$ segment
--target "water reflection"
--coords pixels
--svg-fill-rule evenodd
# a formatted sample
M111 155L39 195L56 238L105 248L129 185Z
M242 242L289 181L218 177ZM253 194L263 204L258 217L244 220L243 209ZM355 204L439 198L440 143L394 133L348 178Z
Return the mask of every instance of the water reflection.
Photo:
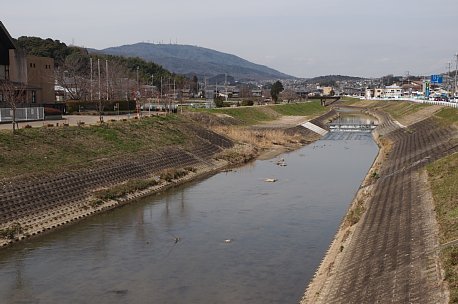
M378 149L368 135L347 134L340 140L325 139L295 152L284 155L286 167L277 166L275 160L256 162L235 172L221 173L206 180L168 191L161 195L154 196L40 238L0 251L0 300L9 303L260 303L296 303L326 250L355 192L373 160ZM265 183L264 178L277 178L277 183Z

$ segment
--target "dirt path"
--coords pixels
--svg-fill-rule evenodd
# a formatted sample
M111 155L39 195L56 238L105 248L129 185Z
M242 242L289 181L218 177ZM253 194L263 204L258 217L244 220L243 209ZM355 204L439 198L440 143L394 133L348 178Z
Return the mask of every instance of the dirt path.
M268 128L288 128L296 126L308 120L309 119L305 116L283 116L278 119L273 121L271 121L260 124L255 125L254 127L259 128L267 127Z

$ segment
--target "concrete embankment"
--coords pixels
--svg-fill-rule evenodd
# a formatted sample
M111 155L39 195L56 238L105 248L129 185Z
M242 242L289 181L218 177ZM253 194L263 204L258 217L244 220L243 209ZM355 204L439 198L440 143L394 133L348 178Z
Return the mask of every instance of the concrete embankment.
M4 246L18 241L74 222L91 215L116 207L148 193L161 191L168 187L210 174L219 170L228 165L229 161L213 159L215 155L226 149L234 148L234 144L230 139L202 128L196 128L195 132L197 139L194 145L186 150L178 147L171 147L151 152L126 156L126 159L121 159L100 161L91 168L55 174L48 176L30 177L2 182L0 193L1 207L0 212L1 222L0 229L3 237L0 241L0 245ZM124 184L131 180L149 180L150 184L134 194L128 193L137 189L126 189L127 194L122 194L117 197L106 197L98 198L95 193ZM168 171L173 174L177 170L181 170L179 174L161 179L160 175Z
M314 278L308 287L301 303L446 303L447 297L442 281L437 249L437 225L424 168L426 164L458 150L452 139L457 137L456 131L439 123L432 117L403 128L386 113L376 110L368 110L371 114L378 117L380 124L374 135L381 148L378 156L354 200Z
M93 167L44 176L28 177L2 182L0 190L0 220L0 246L4 246L72 224L92 215L123 205L141 197L162 191L167 188L216 173L228 167L243 163L257 156L259 151L254 151L246 145L237 145L229 138L198 126L189 125L196 138L190 147L169 147L127 156L123 159L108 159L96 162ZM284 131L288 133L299 133L306 143L318 139L317 134L301 127L294 127ZM127 184L132 180L151 183L139 189L126 189L113 195L110 190ZM325 124L331 115L329 113L315 119L316 123ZM97 194L104 191L109 193L102 197Z

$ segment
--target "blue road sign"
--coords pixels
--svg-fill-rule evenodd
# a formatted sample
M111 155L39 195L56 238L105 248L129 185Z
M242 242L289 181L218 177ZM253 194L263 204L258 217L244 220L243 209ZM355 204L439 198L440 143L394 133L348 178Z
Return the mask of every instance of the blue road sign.
M435 83L439 84L443 83L443 76L441 75L431 75L431 83Z

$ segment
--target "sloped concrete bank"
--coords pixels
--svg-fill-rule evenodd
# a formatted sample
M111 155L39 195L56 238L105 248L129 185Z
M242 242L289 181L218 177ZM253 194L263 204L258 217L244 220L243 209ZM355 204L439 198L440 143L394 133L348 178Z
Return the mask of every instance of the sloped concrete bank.
M125 159L111 159L95 162L91 168L45 176L28 177L4 182L0 185L0 246L6 246L21 240L71 224L88 216L105 211L124 204L144 195L160 191L179 184L214 173L229 165L228 161L214 158L221 152L228 149L234 148L234 144L230 139L205 129L195 127L194 132L196 136L192 146L185 149L181 147L169 147L161 150L144 152L126 156ZM143 184L141 191L134 192L137 188L127 190L116 197L97 197L98 192L118 187L132 180Z
M28 238L40 235L80 221L88 217L129 203L141 197L160 192L171 187L214 174L229 167L242 164L257 156L259 151L253 151L252 147L237 145L227 137L197 126L190 126L197 139L191 147L171 147L127 156L121 159L112 159L96 162L92 168L46 176L37 176L8 181L0 184L0 247L7 246ZM148 180L150 184L140 190L130 191L114 197L107 196L102 198L98 197L97 193L115 188L126 184L133 180L144 181ZM305 144L320 138L315 133L300 127L291 127L285 132L301 134ZM319 123L325 124L332 114L327 113L313 120ZM178 171L182 173L175 176L163 177L172 174ZM234 159L233 155L241 156Z
M366 112L379 118L379 127L374 131L374 136L381 149L378 156L355 197L329 249L305 292L301 303L446 303L447 293L443 284L437 249L437 226L428 184L423 167L428 163L457 151L458 147L456 143L457 133L453 128L445 127L431 117L404 128L383 111L371 109Z

